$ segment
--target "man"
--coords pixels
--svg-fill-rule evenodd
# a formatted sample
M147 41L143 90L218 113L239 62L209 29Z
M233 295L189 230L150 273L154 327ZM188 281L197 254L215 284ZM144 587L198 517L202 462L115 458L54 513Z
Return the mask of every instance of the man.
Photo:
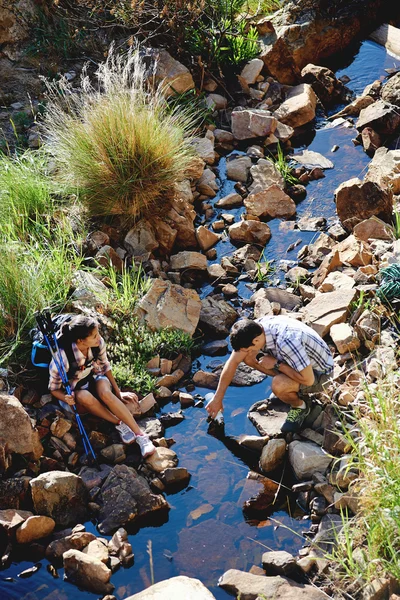
M304 402L303 395L322 391L332 375L334 364L332 355L327 345L317 333L308 326L292 318L283 316L267 316L256 320L242 319L235 323L231 330L230 339L233 351L222 371L216 392L213 399L205 408L213 419L222 408L224 395L234 376L238 366L241 362L272 377L272 392L282 401L291 406L286 420L281 429L283 433L299 431L311 408ZM266 352L260 359L256 358L260 351Z

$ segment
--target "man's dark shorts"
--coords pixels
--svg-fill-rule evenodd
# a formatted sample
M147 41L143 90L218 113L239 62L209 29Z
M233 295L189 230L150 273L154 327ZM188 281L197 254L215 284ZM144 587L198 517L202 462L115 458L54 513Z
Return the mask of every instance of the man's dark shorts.
M300 385L299 392L301 394L312 394L321 392L325 391L325 388L332 382L333 370L328 373L323 373L313 370L315 379L313 384L311 386L307 386L303 384Z

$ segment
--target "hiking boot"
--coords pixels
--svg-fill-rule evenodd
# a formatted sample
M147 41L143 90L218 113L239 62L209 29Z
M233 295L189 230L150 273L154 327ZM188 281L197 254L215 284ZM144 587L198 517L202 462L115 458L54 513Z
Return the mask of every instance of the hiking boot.
M131 429L128 425L121 421L115 427L118 432L123 443L128 444L129 444L133 443L136 439L136 435Z
M310 407L307 403L305 408L291 407L287 416L286 420L281 428L281 433L293 433L298 432L301 428L305 419L309 415L310 411Z
M139 445L142 456L144 458L151 455L155 452L156 449L149 437L145 434L141 435L136 436L136 441Z

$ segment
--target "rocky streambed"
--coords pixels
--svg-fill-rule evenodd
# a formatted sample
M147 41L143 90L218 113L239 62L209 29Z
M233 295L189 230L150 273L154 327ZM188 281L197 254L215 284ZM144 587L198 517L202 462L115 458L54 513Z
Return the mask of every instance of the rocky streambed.
M139 592L152 583L178 575L199 578L211 592L183 578L174 583L204 598L228 598L227 591L248 596L322 598L323 594L305 583L307 574L317 579L327 566L321 550L340 526L339 508L357 512L357 492L350 486L358 473L346 470L348 446L340 422L352 424L352 404L363 402L362 381L372 383L395 362L393 350L398 337L390 330L382 330L383 319L357 299L377 289L376 274L381 267L398 260L399 246L389 225L394 191L398 193L398 152L388 153L384 137L396 132L396 111L383 106L380 85L375 84L349 110L338 104L326 110L327 116L343 111L336 121L318 116L316 130L309 126L290 140L298 166L295 173L302 183L285 188L280 172L263 157L264 147L243 142L250 126L260 126L256 111L238 110L233 131L214 130L198 143L198 151L206 163L182 190L160 234L143 222L126 235L124 248L141 259L150 274L158 277L140 307L146 320L153 324L160 319L158 296L167 297L176 309L171 318L192 334L198 322L205 335L203 353L191 366L184 356L173 361L157 360L148 366L159 376L158 406L151 398L142 399L143 425L158 445L157 455L142 464L136 449L123 447L108 429L94 434L92 440L101 458L101 470L80 463L74 427L44 399L21 397L29 413L4 393L1 406L15 421L3 423L2 437L14 428L14 446L3 446L2 469L8 468L11 451L26 456L28 462L0 484L2 549L5 568L1 573L1 595L6 598L72 598L78 590L60 579L66 574L69 581L96 594L114 594L119 600ZM208 425L200 397L214 387L227 349L226 337L230 326L240 315L287 314L300 315L326 337L335 353L335 390L330 403L319 397L302 433L289 440L278 436L285 415L284 406L269 398L266 382L243 369L226 398L225 431ZM344 70L351 80L346 85L361 96L365 86L385 77L385 69L398 64L374 43L365 42L353 64ZM363 119L361 142L371 155L371 144L381 145L367 171L371 158L355 143L357 118ZM156 252L162 240L166 249L180 236L180 249L163 264ZM34 462L42 452L39 439L45 435L52 454L43 460L36 474ZM307 95L302 106L308 108L314 92L303 85L292 97ZM286 113L279 98L277 111L283 125ZM112 254L112 246L103 237L103 253ZM282 142L292 124L279 128ZM186 203L189 196L193 199L199 215ZM333 198L335 193L341 225L337 220ZM320 549L309 548L309 540L317 540ZM361 349L355 366L352 352ZM78 282L76 300L83 301ZM278 85L276 93L291 96ZM378 67L372 74L371 56ZM225 156L216 162L215 152ZM272 259L273 272L265 262ZM68 464L72 474L61 468Z

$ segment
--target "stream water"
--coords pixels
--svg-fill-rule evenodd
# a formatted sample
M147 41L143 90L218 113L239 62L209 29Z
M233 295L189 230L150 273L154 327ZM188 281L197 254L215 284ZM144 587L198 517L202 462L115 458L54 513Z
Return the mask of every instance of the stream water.
M264 514L255 519L243 513L243 503L254 493L254 484L245 478L250 468L257 468L258 456L240 447L234 438L242 433L257 434L245 415L252 402L266 398L271 392L267 381L247 388L230 387L225 402L225 436L215 437L207 422L205 409L191 407L184 411L185 421L166 430L166 437L173 437L176 443L173 447L179 458L179 464L189 470L191 477L188 487L166 497L172 508L163 522L131 532L130 539L135 555L135 565L128 569L121 569L112 576L116 597L120 600L145 588L152 583L180 574L198 578L212 591L217 600L225 600L231 596L217 587L218 578L229 568L247 570L253 565L260 565L262 553L267 550L286 550L294 554L304 543L303 532L308 530L310 522L295 502L289 490L292 480L289 466L285 467L282 480L283 486L275 504ZM331 223L336 216L332 193L340 183L352 177L362 177L369 161L361 146L354 146L355 128L331 127L326 120L318 119L317 127L302 140L293 140L294 150L307 149L321 153L334 162L334 168L325 171L326 177L307 186L307 197L297 206L297 218L304 216L324 216ZM17 574L33 565L30 561L14 562L0 574L0 600L56 600L95 599L96 595L78 589L62 580L63 572L59 571L60 578L55 580L46 569L47 561L43 560L41 569L28 580L18 579ZM386 68L400 67L400 62L387 54L385 49L367 40L344 62L335 66L337 76L348 75L351 80L347 86L359 95L366 85L377 79L384 79ZM302 232L293 228L295 221L280 221L276 219L270 222L272 237L264 252L267 259L295 259L298 249L318 235L314 232ZM224 178L225 157L219 163L221 188L215 201L232 191L234 183ZM235 248L226 239L217 245L218 258L231 254ZM207 367L214 359L202 355L194 366ZM241 296L247 299L253 292L242 282L239 287ZM303 242L294 251L287 253L288 246L299 239ZM176 411L176 406L168 403L161 412ZM88 522L86 528L96 533L95 524ZM195 392L204 395L210 390L196 388ZM330 152L334 144L340 147L335 153ZM212 289L206 286L201 293L205 295ZM153 576L150 565L150 553L154 567ZM232 212L237 217L244 208Z

